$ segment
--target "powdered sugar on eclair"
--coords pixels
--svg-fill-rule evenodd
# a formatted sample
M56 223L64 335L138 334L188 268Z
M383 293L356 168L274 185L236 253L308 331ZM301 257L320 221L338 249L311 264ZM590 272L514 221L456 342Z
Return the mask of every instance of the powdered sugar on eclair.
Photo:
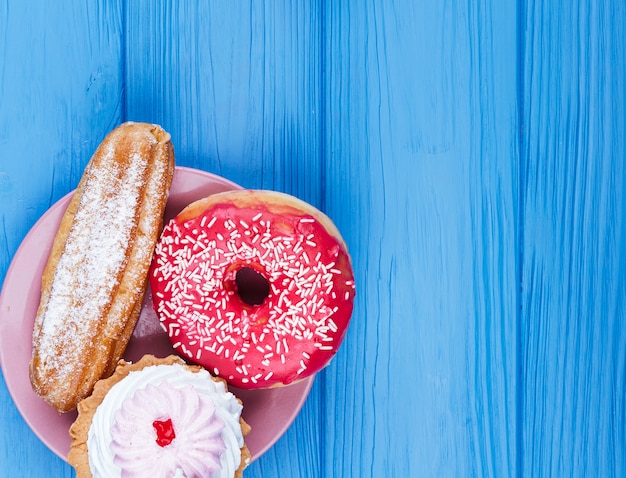
M93 155L59 224L41 280L41 298L33 328L32 355L30 363L30 379L35 392L60 412L74 410L80 400L88 396L99 379L110 375L123 354L139 316L146 287L147 274L154 247L161 229L163 215L174 171L174 155L169 134L158 126L144 123L124 123L108 134Z
M101 310L109 305L113 292L118 285L120 272L123 268L127 250L132 246L131 237L135 217L140 206L141 185L148 165L148 159L137 156L124 171L124 181L118 180L122 174L117 163L110 161L105 170L95 177L90 170L86 171L84 204L76 212L71 234L65 245L65 251L58 263L55 274L55 280L48 301L43 308L35 326L34 340L38 344L41 357L39 363L43 371L54 370L63 385L69 387L74 385L70 377L83 349L74 345L80 336L92 338L99 330L94 324L98 319ZM101 222L97 228L96 217L108 218L109 223L104 228ZM113 150L111 146L104 148L106 158L114 154ZM57 394L66 394L66 390L58 390Z

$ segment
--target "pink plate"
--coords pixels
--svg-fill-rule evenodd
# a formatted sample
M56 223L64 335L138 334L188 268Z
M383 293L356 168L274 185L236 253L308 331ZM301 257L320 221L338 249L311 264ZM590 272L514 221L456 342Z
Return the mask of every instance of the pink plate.
M7 387L20 412L33 431L52 451L65 460L70 447L69 428L76 416L76 412L60 414L35 394L30 385L28 366L31 355L32 329L40 297L40 279L58 226L73 193L69 193L52 206L38 221L27 235L16 253L8 270L0 296L0 358ZM300 382L283 388L264 390L249 390L231 389L244 403L244 419L251 425L252 429L246 440L254 461L275 443L291 424L303 405L313 384L314 376ZM241 187L221 177L190 168L177 167L175 173L165 214L166 221L173 217L189 203L208 195ZM136 361L146 352L164 358L173 352L168 338L161 328L151 306L151 294L148 290L137 326L124 356L125 360Z

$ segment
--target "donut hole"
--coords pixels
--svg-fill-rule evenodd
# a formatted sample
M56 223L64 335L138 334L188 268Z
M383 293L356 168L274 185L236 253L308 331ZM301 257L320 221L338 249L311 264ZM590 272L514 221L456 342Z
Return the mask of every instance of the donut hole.
M237 271L235 279L237 287L237 292L241 300L245 303L252 306L260 305L268 297L270 290L270 283L262 274L250 267L243 267Z

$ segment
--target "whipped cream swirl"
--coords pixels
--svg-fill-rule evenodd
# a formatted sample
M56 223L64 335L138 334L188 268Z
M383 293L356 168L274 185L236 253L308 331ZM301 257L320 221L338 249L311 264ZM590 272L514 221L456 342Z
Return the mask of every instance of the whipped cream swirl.
M244 442L239 421L242 407L233 394L226 391L224 383L213 381L207 371L193 372L177 364L152 366L133 372L112 387L96 411L90 428L87 442L90 467L94 478L173 477L196 478L204 477L219 478L232 477L241 462L241 448ZM175 435L171 443L163 446L157 442L157 434L153 422L171 420Z

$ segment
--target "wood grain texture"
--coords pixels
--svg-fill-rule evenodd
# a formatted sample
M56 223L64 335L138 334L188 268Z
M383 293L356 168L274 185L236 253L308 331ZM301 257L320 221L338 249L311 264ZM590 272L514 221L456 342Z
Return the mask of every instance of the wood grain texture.
M516 15L514 2L367 2L329 3L326 21L327 80L325 205L344 232L353 253L359 289L353 325L335 366L324 374L324 418L323 476L514 476L516 472L516 396L517 238L516 219L518 118L516 92Z
M126 84L127 118L159 122L172 134L179 164L203 169L222 175L247 187L285 190L318 204L322 185L320 179L320 54L319 47L320 21L319 4L304 2L229 2L225 0L209 2L134 1L128 4L127 79Z
M574 2L568 5L529 0L525 12L524 84L523 217L524 240L522 280L523 285L521 326L523 342L523 469L526 476L623 476L626 472L626 387L626 313L623 302L626 296L626 225L625 112L626 56L624 49L626 10L622 2Z
M331 365L318 375L310 397L291 428L244 476L251 477L451 477L624 476L626 472L626 248L626 146L623 132L626 128L626 9L621 2L579 0L570 4L537 0L297 1L260 2L143 0L51 3L0 1L0 279L26 232L48 207L77 184L89 156L107 132L125 119L161 123L172 135L179 164L217 173L250 188L269 188L291 193L323 209L337 223L352 253L357 283L356 309L347 338ZM0 378L0 476L74 476L72 469L46 449L24 423Z
M0 2L0 166L0 279L4 279L10 261L23 238L39 217L58 199L77 186L85 165L98 144L109 130L120 122L122 111L122 18L121 1L83 2L65 2L59 5L40 1L26 2ZM49 451L30 430L19 414L6 388L4 380L0 380L0 476L52 477L73 476L73 470Z

